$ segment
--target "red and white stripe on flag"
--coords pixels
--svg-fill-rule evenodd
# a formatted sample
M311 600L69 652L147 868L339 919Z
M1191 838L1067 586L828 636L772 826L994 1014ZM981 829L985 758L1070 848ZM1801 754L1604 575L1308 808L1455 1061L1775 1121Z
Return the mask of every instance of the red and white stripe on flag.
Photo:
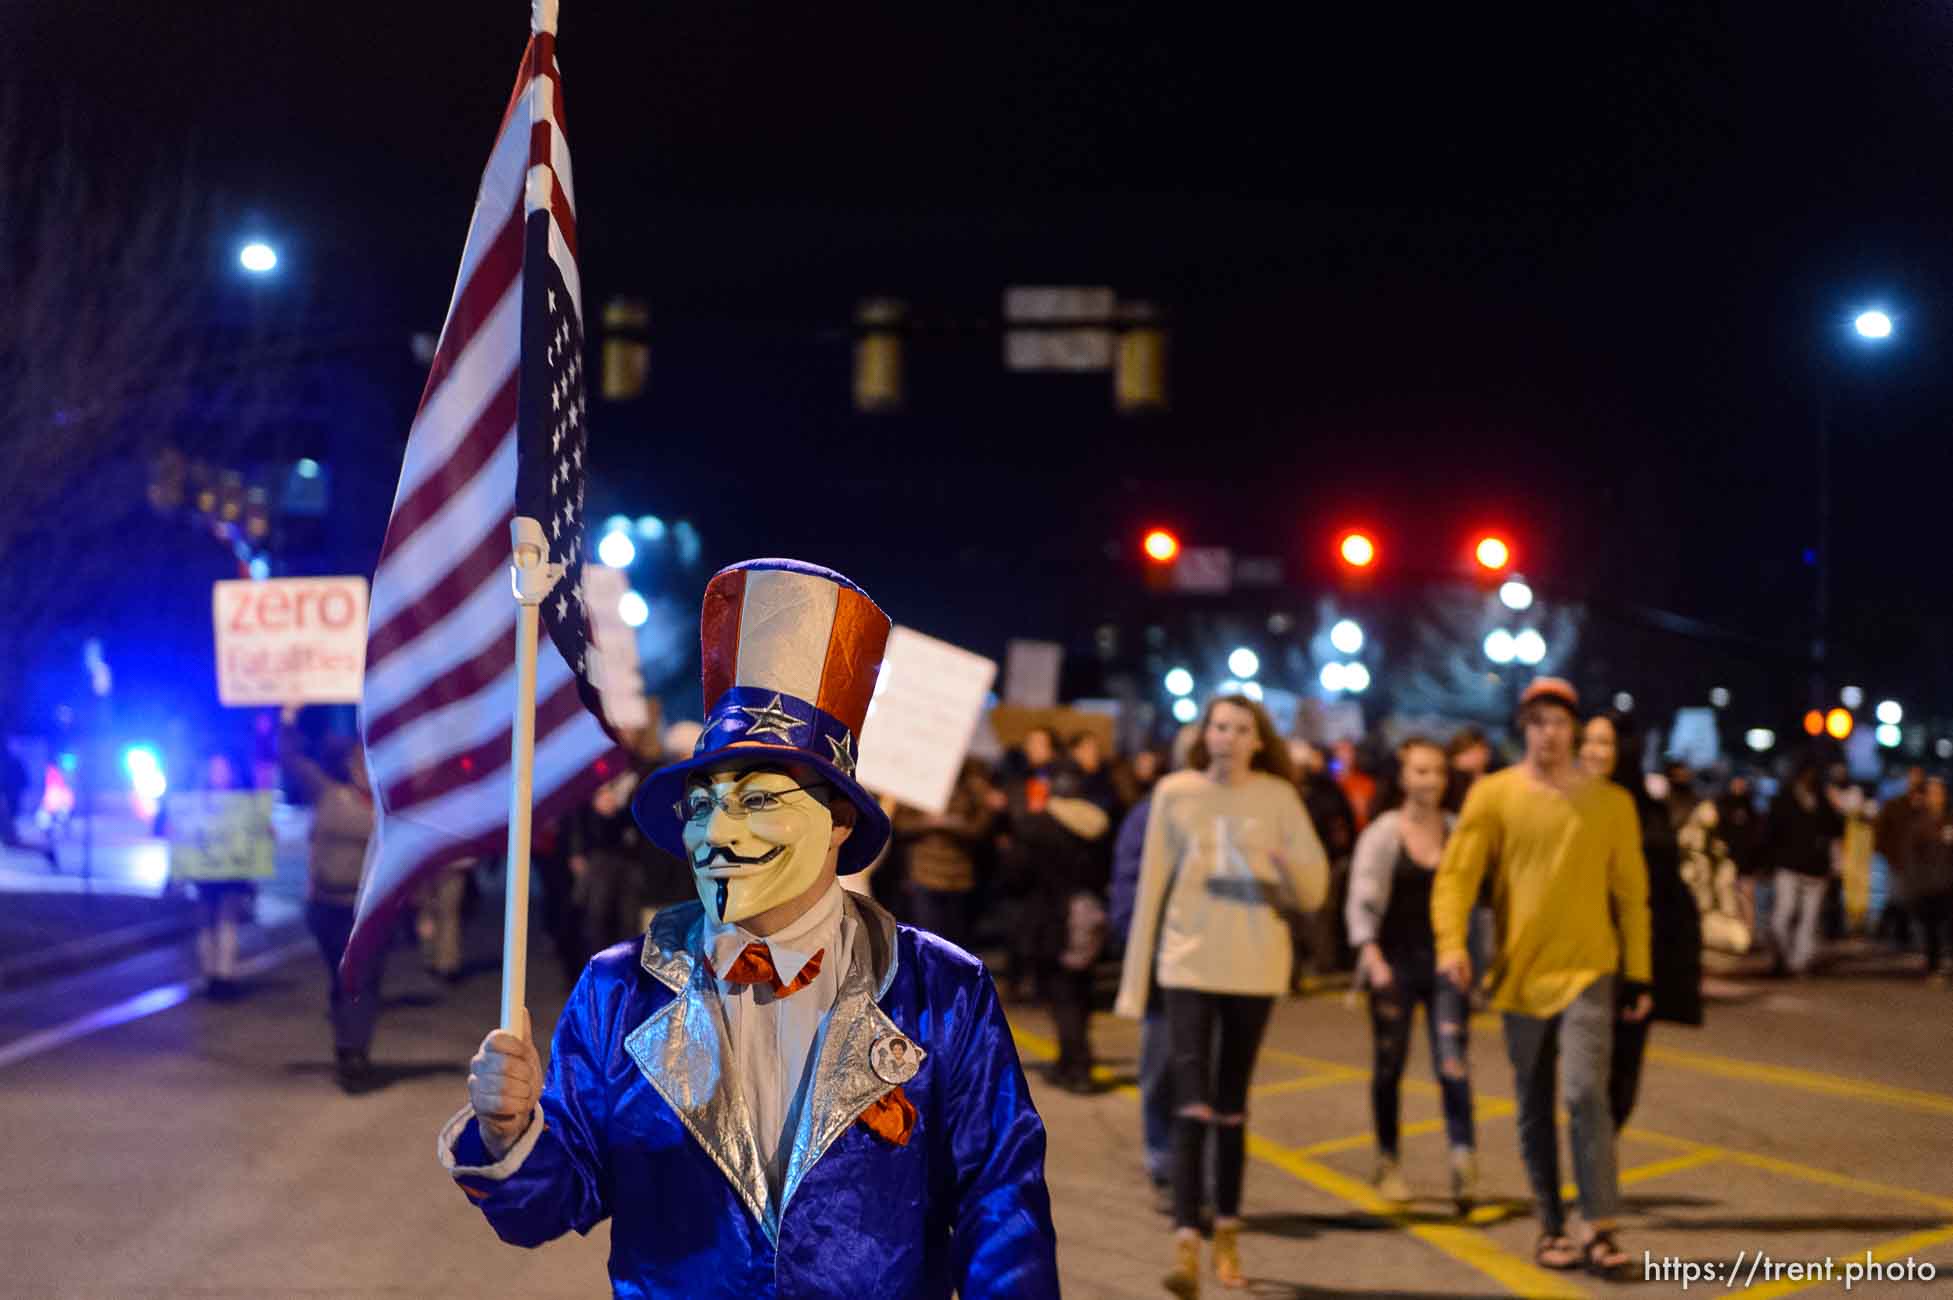
M409 439L381 557L372 585L361 722L376 812L351 940L340 967L341 982L353 988L363 967L387 942L399 910L430 875L461 860L496 855L504 848L510 807L511 743L517 691L514 648L517 612L509 574L519 445L536 432L521 425L524 312L541 295L525 294L525 281L551 268L525 263L525 219L531 212L547 212L546 256L579 309L575 211L550 0L540 0L536 25L480 185L454 292ZM628 760L577 697L577 674L547 633L539 644L533 789L538 822L567 813Z

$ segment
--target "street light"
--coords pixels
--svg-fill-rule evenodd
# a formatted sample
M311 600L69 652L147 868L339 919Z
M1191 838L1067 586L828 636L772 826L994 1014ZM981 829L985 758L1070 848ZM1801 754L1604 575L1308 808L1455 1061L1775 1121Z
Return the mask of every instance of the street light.
M1485 637L1483 648L1486 657L1494 663L1503 666L1511 663L1516 656L1516 645L1514 635L1509 631L1502 628L1494 630Z
M643 541L656 543L664 538L667 529L664 523L658 516L646 515L639 518L636 523L637 536Z
M1488 535L1479 540L1474 549L1474 557L1481 568L1489 572L1497 572L1506 569L1511 561L1511 551L1507 541L1495 535Z
M1535 629L1527 628L1518 633L1513 640L1514 655L1520 663L1530 667L1539 665L1546 656L1547 646L1541 633Z
M1355 655L1361 651L1365 638L1361 626L1353 620L1345 618L1335 623L1330 630L1329 637L1331 643L1338 652L1348 655Z
M1324 665L1320 671L1319 681L1323 689L1331 693L1340 692L1346 688L1346 666L1340 662L1331 662Z
M1259 656L1249 647L1238 647L1230 653L1227 661L1229 670L1235 677L1243 680L1252 678L1257 674L1259 666Z
M1758 727L1749 729L1745 737L1747 745L1753 752L1760 753L1766 752L1774 746L1776 738L1773 730Z
M1346 533L1339 541L1338 552L1343 562L1351 568L1366 569L1374 564L1376 557L1376 546L1371 537L1360 531Z
M1730 702L1731 696L1729 691L1721 686L1711 689L1710 698L1712 706L1718 709L1726 708Z
M619 614L622 620L628 627L635 628L641 627L648 620L649 608L645 599L639 592L627 590L619 600Z
M1622 713L1628 713L1633 711L1635 703L1634 698L1629 692L1623 691L1616 693L1613 699L1613 703L1616 710Z
M1502 603L1509 609L1517 612L1529 609L1534 602L1534 594L1530 586L1523 579L1515 578L1504 582L1499 589L1499 596Z
M1371 674L1363 664L1353 662L1344 666L1343 681L1343 689L1350 693L1363 693L1371 683Z
M1176 697L1184 697L1190 695L1194 687L1194 680L1191 673L1185 668L1177 667L1170 670L1165 674L1163 684L1167 692Z
M1852 733L1854 726L1854 719L1848 710L1841 708L1833 708L1825 715L1824 726L1826 733L1833 739L1839 741L1846 740Z
M1845 685L1840 692L1841 703L1848 709L1856 709L1862 706L1864 695L1862 689L1855 685Z
M276 268L279 259L275 250L268 244L261 241L250 241L239 250L239 262L244 270L255 275L267 274Z
M1858 335L1866 340L1881 341L1889 338L1893 332L1893 322L1887 313L1875 309L1862 312L1855 318L1854 326Z
M1875 733L1875 739L1880 746L1886 748L1896 748L1900 745L1902 738L1901 728L1897 724L1884 723L1877 727Z
M1878 703L1875 712L1876 719L1881 724L1896 726L1903 721L1903 708L1896 700L1887 699Z
M605 534L600 541L598 548L598 558L605 565L612 568L621 569L630 567L636 558L636 548L629 535L623 531L613 531Z
M1164 564L1172 562L1178 556L1180 544L1175 534L1163 529L1153 529L1146 534L1143 541L1143 549L1148 558L1155 563Z
M1179 722L1183 724L1192 724L1199 714L1199 706L1191 698L1183 697L1175 700L1172 706L1172 716Z

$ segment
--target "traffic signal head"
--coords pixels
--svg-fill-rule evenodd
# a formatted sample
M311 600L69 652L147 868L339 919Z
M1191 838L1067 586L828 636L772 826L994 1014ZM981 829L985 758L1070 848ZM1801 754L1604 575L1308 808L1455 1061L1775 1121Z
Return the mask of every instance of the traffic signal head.
M1511 549L1504 539L1496 535L1488 535L1479 539L1474 548L1474 559L1480 568L1489 573L1501 573L1511 565Z
M1376 558L1376 545L1369 535L1360 531L1351 531L1342 536L1338 544L1338 554L1343 564L1354 570L1366 570L1374 565Z
M1164 529L1153 529L1146 534L1143 543L1144 552L1149 560L1158 564L1168 564L1176 559L1180 550L1180 544L1175 534Z

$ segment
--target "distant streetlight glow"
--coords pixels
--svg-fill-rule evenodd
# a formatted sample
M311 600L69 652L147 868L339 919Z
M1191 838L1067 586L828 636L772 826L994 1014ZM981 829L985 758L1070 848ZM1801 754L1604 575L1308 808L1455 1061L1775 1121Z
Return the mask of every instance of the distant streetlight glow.
M1168 693L1176 697L1184 697L1190 695L1194 687L1194 680L1191 673L1185 668L1175 667L1165 674L1163 684Z
M1711 689L1710 698L1712 706L1718 709L1726 708L1730 702L1731 696L1729 691L1721 686Z
M1775 734L1771 729L1758 727L1748 730L1745 737L1748 747L1754 752L1761 753L1766 752L1774 746L1776 739Z
M1484 640L1483 647L1486 657L1494 663L1502 666L1512 663L1516 655L1516 645L1514 635L1506 629L1494 629Z
M1901 728L1895 724L1885 723L1878 726L1875 732L1875 738L1880 746L1886 748L1896 748L1900 745L1902 738Z
M636 524L637 535L642 541L655 542L662 540L667 528L659 517L650 515L639 517Z
M1542 634L1535 629L1529 628L1521 631L1513 639L1514 655L1519 662L1527 666L1536 666L1542 662L1547 652L1547 646Z
M1818 710L1811 710L1806 713L1803 720L1803 726L1806 733L1813 737L1819 736L1823 733L1825 725L1825 714Z
M1869 340L1883 340L1889 338L1893 331L1893 321L1884 311L1870 310L1859 314L1854 321L1855 329L1860 336Z
M309 458L304 458L295 463L295 471L298 477L305 479L315 479L319 476L320 468L318 462Z
M1338 652L1348 655L1354 655L1360 652L1364 643L1364 634L1361 626L1352 620L1345 618L1334 624L1329 634L1331 643Z
M1199 707L1191 698L1183 697L1175 700L1172 706L1172 715L1178 723L1187 724L1193 723L1199 714Z
M1343 689L1350 693L1363 693L1371 683L1371 675L1366 666L1360 663L1350 663L1344 666L1343 681Z
M278 263L277 252L269 245L260 241L254 241L244 245L239 251L239 261L244 270L253 274L265 274L275 269Z
M1633 711L1635 704L1634 698L1629 692L1621 691L1614 696L1613 703L1616 710L1622 713L1628 713Z
M626 591L619 601L619 615L627 626L634 628L640 627L647 621L649 613L648 603L642 595L635 591Z
M621 530L604 534L599 544L598 557L603 564L612 568L622 569L630 567L636 558L636 548L629 535Z
M1517 612L1529 609L1534 602L1534 594L1530 586L1522 579L1514 578L1502 584L1499 590L1500 600L1507 608Z
M1856 709L1862 706L1864 697L1862 689L1855 685L1846 685L1840 691L1840 701L1846 709Z
M1875 715L1879 723L1894 726L1900 724L1903 720L1903 708L1897 701L1888 699L1880 702L1876 707Z
M1825 731L1834 740L1843 741L1849 737L1854 727L1854 721L1850 712L1842 708L1834 708L1825 715L1824 722Z
M1343 691L1346 686L1346 666L1339 662L1332 662L1324 665L1319 674L1319 681L1324 690L1333 693Z
M1935 742L1935 754L1943 760L1953 758L1953 739L1942 738Z
M1257 674L1259 667L1259 656L1249 647L1238 647L1230 653L1227 663L1229 670L1235 677L1243 680L1252 678Z
M1480 566L1489 571L1495 572L1505 569L1511 561L1511 554L1509 546L1502 538L1495 536L1486 536L1477 542L1474 552L1475 559Z

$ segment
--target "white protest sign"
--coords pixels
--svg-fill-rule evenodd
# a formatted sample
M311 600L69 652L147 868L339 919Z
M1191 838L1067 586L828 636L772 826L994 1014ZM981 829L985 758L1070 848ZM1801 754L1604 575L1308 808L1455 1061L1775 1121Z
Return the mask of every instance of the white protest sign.
M1029 708L1053 708L1057 706L1064 649L1059 643L1011 638L1006 644L1006 665L1003 703Z
M998 668L994 661L900 625L891 630L876 689L863 729L856 779L869 789L939 816L946 808Z
M225 706L359 702L366 648L368 587L364 577L341 577L219 581L212 586L219 700Z
M624 620L620 607L629 589L625 572L605 566L586 565L582 573L585 602L597 654L591 676L600 693L607 721L620 731L633 731L649 725L650 716L644 693L636 633Z

